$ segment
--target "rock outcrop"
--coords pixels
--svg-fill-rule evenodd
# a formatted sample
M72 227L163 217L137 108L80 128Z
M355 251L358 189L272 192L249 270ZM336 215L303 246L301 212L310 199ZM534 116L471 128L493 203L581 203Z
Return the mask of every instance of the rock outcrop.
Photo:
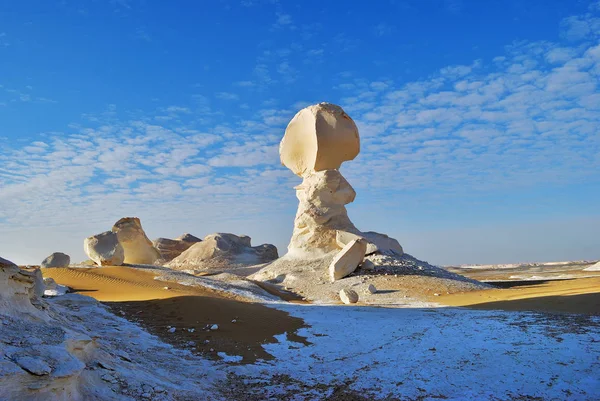
M143 229L139 218L135 217L126 217L117 221L111 230L117 235L119 242L124 250L124 263L133 264L153 264L156 260L160 258L160 253L153 245L146 235Z
M162 265L171 261L196 243L202 241L202 240L190 234L185 234L175 239L159 238L153 241L153 246L159 251L160 255L159 259L154 263L158 265Z
M343 162L354 159L360 151L360 141L357 127L352 119L338 106L327 103L321 103L306 108L297 113L288 126L280 145L281 162L296 174L303 178L302 183L295 188L299 204L294 223L294 228L288 249L289 257L310 258L317 258L334 251L338 251L354 239L363 238L367 241L367 254L378 253L402 255L403 251L399 243L386 235L373 232L360 232L349 219L345 205L354 201L356 192L338 170Z
M12 315L26 314L45 319L45 315L40 311L44 309L44 303L41 298L44 291L43 278L40 269L21 269L13 263L0 257L0 311L5 314Z
M53 268L68 267L70 263L70 256L66 254L59 252L55 252L43 260L40 266L44 268Z
M450 275L445 271L406 254L398 241L386 235L371 231L361 231L352 222L347 214L346 205L354 201L357 193L339 171L342 162L354 159L360 151L360 141L357 127L349 116L338 106L322 103L302 109L290 122L280 145L281 162L303 180L295 189L299 203L287 254L253 273L249 278L293 290L305 298L322 302L336 302L341 291L351 286L364 285L365 275L381 277L372 281L378 285L388 280L386 275L392 273L396 279L396 273L425 276L431 281L433 286L443 282L449 289L466 290L486 288L485 285L458 275ZM367 302L380 302L384 297L381 291L376 297L370 293ZM392 298L398 295L385 295Z
M56 401L63 400L81 401L90 400L142 400L211 399L204 389L207 376L195 370L208 371L209 367L200 359L192 357L190 353L177 350L125 320L112 314L103 306L91 298L76 294L71 294L41 299L39 285L42 281L40 270L21 269L11 262L0 258L0 400ZM133 337L136 341L127 341Z
M277 259L278 255L276 247L270 244L265 244L254 247L251 246L251 239L247 236L239 236L227 233L215 233L207 236L200 242L194 244L166 265L175 269L201 270L222 269L248 266L267 262Z
M95 262L98 266L118 266L123 264L125 256L124 249L119 240L117 234L111 231L109 231L89 237L84 240L84 249L89 258Z

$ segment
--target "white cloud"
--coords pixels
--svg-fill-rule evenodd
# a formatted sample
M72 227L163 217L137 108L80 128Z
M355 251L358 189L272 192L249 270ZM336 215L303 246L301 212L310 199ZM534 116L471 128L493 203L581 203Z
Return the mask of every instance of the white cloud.
M217 98L224 100L232 101L240 99L238 98L240 97L236 94L228 92L218 92L216 95Z

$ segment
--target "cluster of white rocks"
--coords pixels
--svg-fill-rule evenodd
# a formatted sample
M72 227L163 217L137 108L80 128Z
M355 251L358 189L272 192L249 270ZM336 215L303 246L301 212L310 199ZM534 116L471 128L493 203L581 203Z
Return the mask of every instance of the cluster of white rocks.
M176 239L160 238L150 241L143 229L139 217L125 217L116 222L111 231L104 232L84 239L84 249L89 258L99 266L118 266L123 264L136 265L154 265L163 266L179 270L211 270L250 266L271 261L278 258L277 248L273 245L267 244L252 247L250 236L225 233L219 233L211 234L202 239L186 233Z

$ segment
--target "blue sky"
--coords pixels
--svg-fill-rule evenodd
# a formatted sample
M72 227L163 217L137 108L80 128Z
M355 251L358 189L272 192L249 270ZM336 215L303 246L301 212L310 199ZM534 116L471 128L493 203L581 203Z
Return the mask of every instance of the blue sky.
M251 235L254 243L273 242L283 254L291 233L297 202L293 188L300 180L279 164L277 148L287 123L301 107L323 101L339 104L357 121L363 149L357 160L343 164L342 171L359 194L348 210L358 228L392 235L414 256L439 264L600 259L600 89L600 2L587 1L381 1L377 2L269 1L162 2L129 0L97 1L23 1L0 5L0 255L19 263L38 263L53 251L67 252L76 260L83 259L82 238L106 230L121 216L139 216L149 237L174 237L186 231L202 237L217 230Z

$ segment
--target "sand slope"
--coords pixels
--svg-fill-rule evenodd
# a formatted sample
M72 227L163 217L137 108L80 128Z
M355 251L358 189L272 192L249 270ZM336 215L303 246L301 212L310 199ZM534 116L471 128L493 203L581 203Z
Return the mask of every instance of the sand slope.
M549 281L541 284L529 285L503 289L494 289L442 295L430 299L450 306L467 306L480 309L525 310L552 312L579 313L600 315L600 277L578 279Z
M138 269L119 266L115 267L89 268L54 268L42 269L43 276L53 278L57 283L68 286L76 292L90 296L100 301L133 301L170 298L175 296L192 295L200 292L192 288L173 283L154 280L155 274ZM163 287L169 287L168 291Z

